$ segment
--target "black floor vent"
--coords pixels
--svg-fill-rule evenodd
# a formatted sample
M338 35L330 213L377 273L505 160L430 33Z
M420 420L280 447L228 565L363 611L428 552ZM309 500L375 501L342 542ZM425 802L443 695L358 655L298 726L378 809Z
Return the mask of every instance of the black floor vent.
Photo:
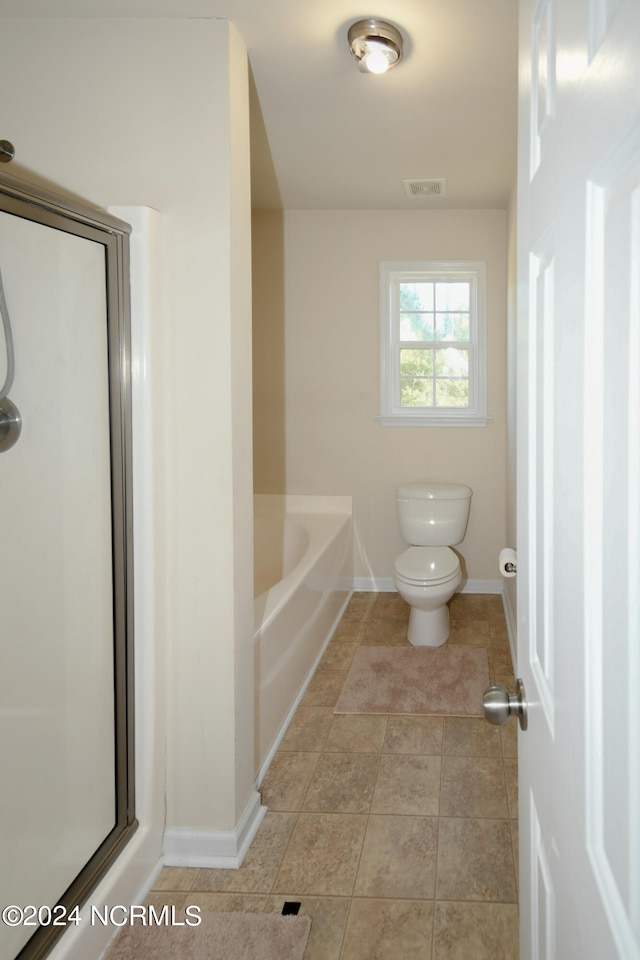
M282 915L297 915L299 911L301 906L301 902L295 902L285 901L282 911Z

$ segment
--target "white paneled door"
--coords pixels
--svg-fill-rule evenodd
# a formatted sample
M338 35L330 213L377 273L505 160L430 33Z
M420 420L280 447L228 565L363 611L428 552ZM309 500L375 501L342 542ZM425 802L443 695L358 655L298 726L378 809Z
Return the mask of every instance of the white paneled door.
M524 680L528 705L528 730L520 734L521 960L638 960L640 956L640 46L640 0L521 0L518 251L518 673Z

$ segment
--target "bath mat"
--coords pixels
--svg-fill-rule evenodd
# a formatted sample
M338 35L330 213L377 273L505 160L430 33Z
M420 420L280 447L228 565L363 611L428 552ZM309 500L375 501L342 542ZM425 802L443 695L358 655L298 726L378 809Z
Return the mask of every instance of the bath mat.
M302 960L309 934L311 919L305 916L292 916L273 913L213 913L202 911L200 926L147 925L137 922L121 930L105 956L105 960L191 960Z
M463 647L437 648L393 646L362 646L357 650L342 691L334 709L334 713L397 714L471 716L482 716L482 695L489 682L487 650Z

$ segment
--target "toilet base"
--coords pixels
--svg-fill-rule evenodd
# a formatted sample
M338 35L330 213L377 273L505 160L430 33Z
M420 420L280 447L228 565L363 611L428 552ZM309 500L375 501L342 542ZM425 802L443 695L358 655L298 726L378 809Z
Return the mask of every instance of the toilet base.
M446 603L434 610L421 610L415 607L411 606L407 636L410 643L415 646L422 646L439 647L447 641L449 634L449 610Z

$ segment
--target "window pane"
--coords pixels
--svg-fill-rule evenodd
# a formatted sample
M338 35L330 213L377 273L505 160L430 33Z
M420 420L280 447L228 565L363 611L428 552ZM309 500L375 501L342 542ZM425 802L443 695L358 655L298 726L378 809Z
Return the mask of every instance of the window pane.
M433 351L426 349L402 349L400 352L400 372L402 377L433 376Z
M401 311L433 311L434 307L434 284L431 282L419 282L415 283L399 283L399 305Z
M400 318L400 340L415 340L434 341L434 318L433 314L406 313L401 313Z
M469 362L469 352L465 350L450 348L437 349L436 362L436 376L441 377L463 377L468 378Z
M401 379L401 406L413 406L418 407L429 406L433 406L433 381L424 379Z
M436 283L436 310L441 311L464 311L468 312L470 308L470 284L468 281L444 282L445 281Z
M440 380L436 381L436 403L437 407L469 407L469 381L466 379L452 379L450 380Z
M436 335L435 339L439 341L449 340L454 341L469 341L469 314L463 313L436 313Z

